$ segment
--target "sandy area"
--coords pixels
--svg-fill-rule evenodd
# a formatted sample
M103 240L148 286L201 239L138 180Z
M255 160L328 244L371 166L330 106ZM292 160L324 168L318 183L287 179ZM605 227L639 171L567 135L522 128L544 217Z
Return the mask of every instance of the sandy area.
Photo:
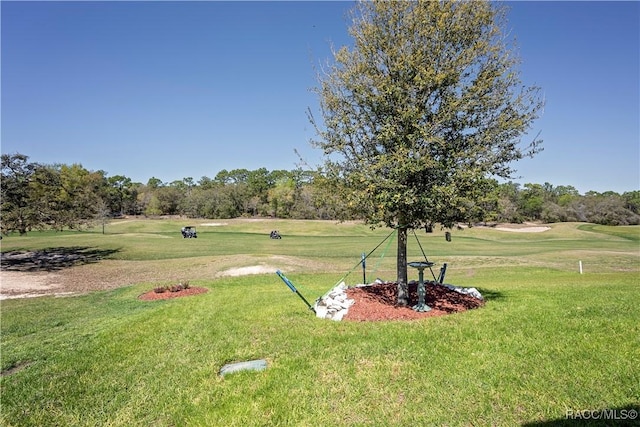
M0 274L0 299L34 297L48 295L54 295L58 296L71 294L73 292L65 291L57 273L44 272L34 273L30 273L10 271L2 271Z
M256 266L251 266L236 268L225 270L219 273L219 276L239 276L257 274L261 274L274 273L279 269L271 266L259 265L254 265Z
M540 226L531 226L527 227L516 228L512 227L496 227L494 228L495 230L511 232L531 233L538 232L542 232L546 231L550 229L550 227Z

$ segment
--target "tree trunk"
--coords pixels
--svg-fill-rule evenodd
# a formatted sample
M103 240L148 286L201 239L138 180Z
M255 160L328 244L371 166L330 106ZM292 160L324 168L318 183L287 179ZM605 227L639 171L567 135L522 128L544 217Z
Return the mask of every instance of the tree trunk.
M402 227L397 230L398 235L397 240L397 293L398 291L397 304L400 306L407 306L409 303L409 297L407 279L407 227Z

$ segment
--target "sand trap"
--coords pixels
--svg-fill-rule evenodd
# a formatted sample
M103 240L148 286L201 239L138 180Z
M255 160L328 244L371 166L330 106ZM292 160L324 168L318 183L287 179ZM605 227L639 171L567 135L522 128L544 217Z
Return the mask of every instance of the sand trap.
M543 232L551 229L550 227L538 226L534 227L513 228L503 227L495 227L495 230L505 231L512 232L521 232L528 233L539 232Z
M160 235L156 234L144 233L122 233L124 234L120 234L120 236L133 237L157 238L163 238L161 239L169 238L173 238L172 236Z
M236 268L226 270L219 273L220 276L239 276L257 274L274 273L278 269L271 266L259 265L255 265L257 266L252 266Z
M220 226L224 226L228 224L226 223L205 223L203 224L199 224L202 226L213 226L211 227Z

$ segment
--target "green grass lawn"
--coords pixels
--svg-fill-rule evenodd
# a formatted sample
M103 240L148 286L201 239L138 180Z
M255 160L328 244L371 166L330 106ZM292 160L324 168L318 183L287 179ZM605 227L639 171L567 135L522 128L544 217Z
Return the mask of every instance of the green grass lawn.
M217 278L193 278L189 284L210 290L197 296L154 302L138 301L137 296L150 289L148 282L76 297L3 300L1 304L1 426L291 426L574 425L566 417L567 411L640 410L640 227L606 227L583 224L557 224L544 233L510 233L477 228L453 232L453 242L447 243L439 230L432 234L419 233L421 244L432 260L450 263L446 282L478 288L488 300L483 308L448 316L408 322L335 322L317 319L275 274ZM316 221L220 221L225 226L203 226L210 221L192 222L198 227L199 239L181 239L178 221L132 221L109 224L106 232L33 233L25 237L12 236L2 240L2 251L66 247L89 247L112 252L108 258L141 262L233 256L240 260L265 258L276 264L279 256L306 260L308 267L284 272L310 300L321 295L358 262L360 253L373 249L389 232L358 225ZM219 369L228 362L267 359L267 370L218 376ZM381 260L382 245L368 263L382 275L393 275L394 242ZM278 229L285 236L278 242L267 238L270 229ZM421 258L420 248L410 241L410 257ZM356 283L362 273L354 270L346 282ZM330 267L323 274L312 267L316 264ZM584 274L578 274L578 261L583 261ZM592 425L619 425L620 421Z

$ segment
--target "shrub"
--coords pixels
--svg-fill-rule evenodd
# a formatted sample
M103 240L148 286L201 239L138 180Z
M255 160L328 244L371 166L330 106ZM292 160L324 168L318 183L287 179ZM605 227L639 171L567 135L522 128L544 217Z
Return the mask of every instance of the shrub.
M155 293L174 292L180 292L178 291L189 289L190 286L188 281L180 281L178 284L172 285L159 286L154 288L153 290Z

